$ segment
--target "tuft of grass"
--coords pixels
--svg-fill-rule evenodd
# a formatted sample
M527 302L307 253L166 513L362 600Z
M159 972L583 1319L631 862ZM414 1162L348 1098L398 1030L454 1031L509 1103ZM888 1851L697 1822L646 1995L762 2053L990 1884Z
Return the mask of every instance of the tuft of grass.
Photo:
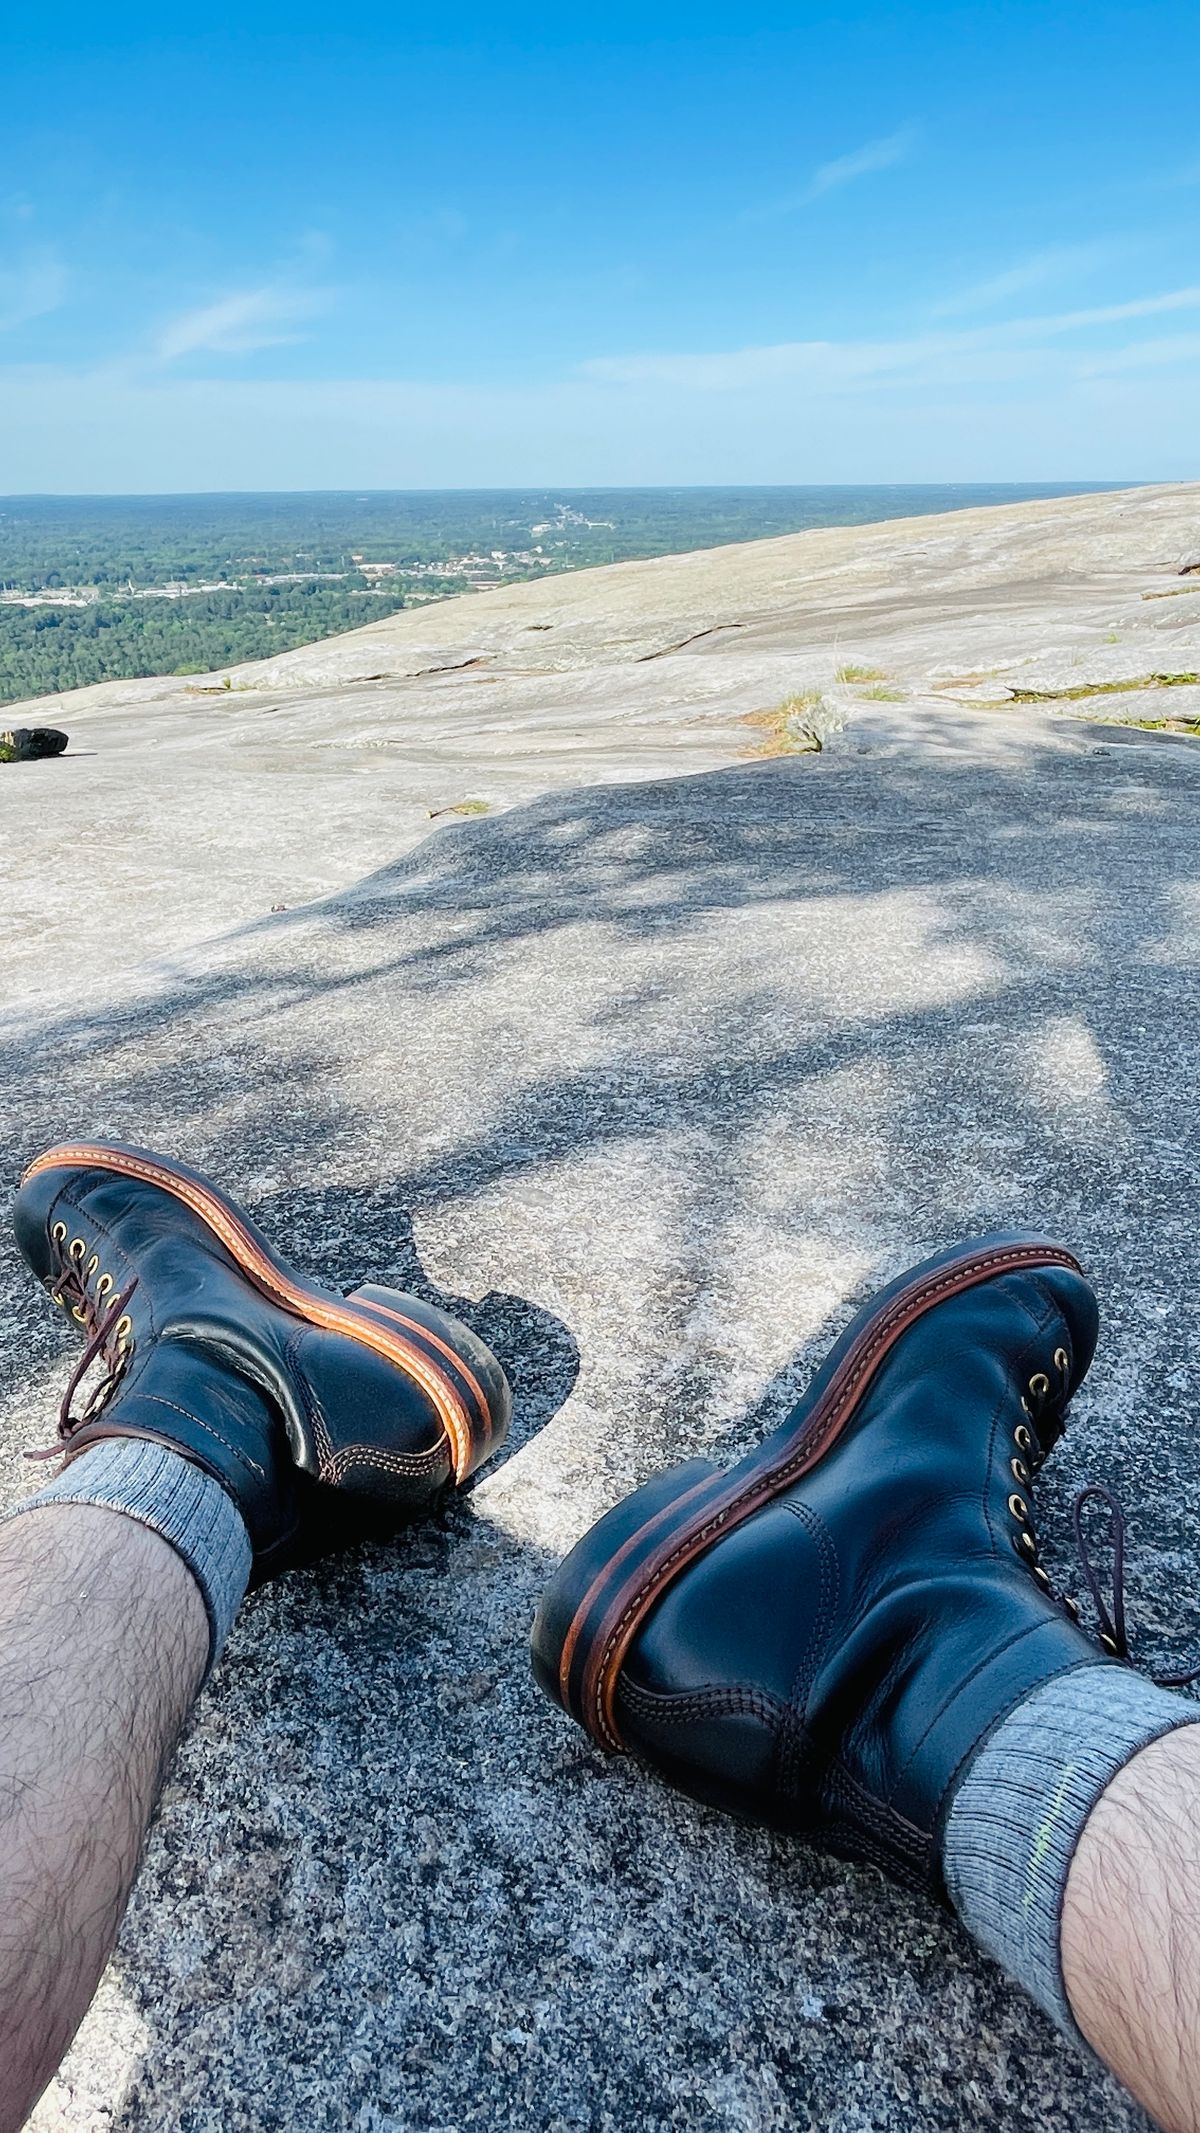
M858 664L848 663L837 668L835 676L836 680L843 683L878 682L888 681L889 677L885 671L876 667Z
M824 745L816 724L826 707L820 690L810 689L794 693L777 706L748 714L741 723L763 730L764 739L748 753L756 757L767 758L821 752Z
M1115 644L1121 641L1119 632L1115 629L1111 629L1106 635L1104 641L1110 644Z
M436 809L427 811L427 817L431 820L446 814L454 814L462 816L481 816L490 813L490 803L479 799L467 799Z
M17 760L15 749L7 737L0 737L0 764L9 763Z
M882 702L902 702L907 700L907 693L902 689L881 683L877 683L860 692L865 699Z

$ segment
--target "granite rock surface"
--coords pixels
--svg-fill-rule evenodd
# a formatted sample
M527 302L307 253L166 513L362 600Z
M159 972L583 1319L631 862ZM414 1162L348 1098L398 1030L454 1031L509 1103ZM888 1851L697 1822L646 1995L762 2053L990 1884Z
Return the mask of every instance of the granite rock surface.
M940 733L947 711L965 724L1013 712L1013 690L1039 691L1038 716L1198 717L1200 660L1200 576L1180 572L1196 546L1200 487L1173 485L829 530L563 575L406 611L361 631L209 676L111 683L3 711L4 725L53 724L70 730L70 752L49 769L14 765L1 794L0 885L8 927L4 975L24 1004L143 986L148 960L172 962L219 931L338 891L415 847L444 809L471 802L499 811L556 789L714 769L772 742L761 717L796 695L820 702L802 716L825 731L849 721L927 718ZM1172 682L1081 698L1053 692L1154 680ZM63 920L48 954L44 925L50 882Z
M270 916L266 871L245 873L240 925L201 846L140 850L133 808L110 835L104 803L128 703L94 711L94 758L76 759L58 825L69 880L90 794L89 878L105 923L61 893L49 828L28 815L24 865L44 853L47 924L36 969L15 940L2 1048L5 1174L56 1138L99 1133L162 1146L219 1175L293 1258L335 1283L371 1274L451 1305L497 1347L516 1388L510 1445L436 1525L272 1586L248 1602L181 1749L103 1991L33 2121L38 2133L593 2133L708 2131L1138 2133L1146 2122L966 1941L952 1920L880 1881L680 1800L629 1763L603 1759L531 1687L526 1633L543 1580L587 1524L657 1466L697 1452L731 1457L780 1419L827 1343L871 1288L918 1256L977 1230L1026 1222L1058 1232L1082 1254L1102 1298L1100 1355L1038 1494L1044 1556L1070 1589L1069 1499L1085 1479L1110 1479L1130 1507L1132 1616L1142 1656L1161 1664L1200 1641L1199 1297L1191 1272L1200 1141L1191 1069L1200 993L1200 753L1190 739L940 698L929 667L952 662L954 631L1010 645L1041 611L1043 673L1064 597L1038 580L1037 535L1008 596L968 589L913 664L906 702L852 698L820 755L736 763L745 729L706 727L702 746L728 759L658 776L638 733L588 734L590 781L435 831L354 875L355 857L387 837L371 775L352 772L369 818L333 892ZM29 1487L15 1452L45 1438L72 1346L4 1238L0 1243L0 1410L7 1500ZM1083 499L1114 584L1080 595L1080 658L1101 661L1109 616L1169 612L1181 671L1184 598L1156 601L1198 516L1195 491L1158 495L1155 569L1146 502L1124 557L1112 499ZM859 612L840 638L800 599L792 622L762 594L755 671L730 670L735 709L762 700L765 671L819 682L852 652L899 673ZM262 771L243 704L232 744L219 706L182 741L167 717L163 785L220 776L227 799L212 849L250 851ZM265 826L297 877L321 828L313 704L260 746L296 748L307 822ZM162 954L154 896L187 869L219 920ZM696 682L679 670L655 711L668 757ZM599 656L576 671L609 709L634 668Z

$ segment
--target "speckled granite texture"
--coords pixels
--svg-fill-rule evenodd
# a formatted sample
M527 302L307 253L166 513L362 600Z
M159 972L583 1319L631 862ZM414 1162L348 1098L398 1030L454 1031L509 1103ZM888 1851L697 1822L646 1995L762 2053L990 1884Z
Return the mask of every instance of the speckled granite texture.
M1110 1476L1128 1501L1133 1532L1132 1611L1144 1654L1156 1662L1199 1637L1196 1411L1200 1374L1200 1295L1193 1278L1200 1144L1193 1069L1200 986L1200 758L1189 745L1080 727L963 729L951 722L896 736L863 724L821 757L567 795L444 832L345 896L247 928L125 998L10 1024L3 1054L6 1175L53 1138L98 1132L160 1145L220 1174L292 1256L334 1282L369 1273L447 1300L498 1347L517 1389L511 1448L439 1525L268 1589L248 1603L182 1749L101 1999L34 2121L40 2133L496 2133L497 2128L950 2133L1129 2133L1143 2121L966 1942L952 1921L878 1881L678 1800L629 1764L604 1760L532 1691L524 1647L546 1572L594 1517L658 1464L701 1450L731 1455L777 1420L835 1329L881 1277L967 1231L1027 1221L1059 1231L1081 1251L1103 1299L1100 1358L1038 1499L1050 1567L1067 1573L1067 1498L1086 1477ZM69 1344L4 1238L0 1274L5 1491L28 1486L14 1451L45 1436Z

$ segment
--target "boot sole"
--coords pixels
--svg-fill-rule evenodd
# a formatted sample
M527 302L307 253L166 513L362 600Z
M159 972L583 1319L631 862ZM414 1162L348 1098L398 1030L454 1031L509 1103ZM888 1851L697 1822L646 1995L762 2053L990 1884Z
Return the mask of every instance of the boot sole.
M470 1364L427 1319L437 1318L451 1331L455 1322L412 1299L388 1291L389 1303L340 1298L305 1278L279 1256L239 1206L201 1174L169 1159L121 1144L84 1143L59 1145L39 1157L26 1171L23 1182L54 1168L101 1170L129 1177L162 1190L186 1205L212 1232L249 1283L277 1307L314 1326L346 1336L388 1360L417 1383L433 1405L443 1425L451 1454L456 1485L466 1479L502 1442L507 1421L507 1403L490 1398Z
M928 1311L957 1294L1011 1271L1054 1268L1083 1273L1075 1256L1047 1239L993 1235L935 1256L894 1281L857 1314L830 1352L784 1427L733 1469L717 1469L700 1460L657 1477L629 1496L587 1533L553 1578L539 1608L533 1634L535 1675L543 1688L609 1753L625 1752L614 1708L621 1667L643 1620L673 1580L709 1548L819 1464L841 1437L894 1344Z

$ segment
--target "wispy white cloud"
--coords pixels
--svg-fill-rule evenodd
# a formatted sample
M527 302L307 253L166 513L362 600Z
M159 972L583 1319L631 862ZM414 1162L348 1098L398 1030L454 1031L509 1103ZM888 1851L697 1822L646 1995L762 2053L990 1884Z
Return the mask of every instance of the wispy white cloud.
M917 127L907 126L817 167L805 185L796 192L747 210L741 219L750 222L769 220L795 212L827 194L861 178L881 172L905 161L919 138Z
M943 330L888 340L831 341L809 340L703 352L656 352L595 359L581 366L579 376L609 386L737 393L784 382L821 388L844 387L870 381L992 377L996 379L1036 371L1045 345L1073 333L1186 310L1200 310L1200 285L1106 306L1017 319L958 331Z
M882 171L903 161L912 150L917 137L915 127L906 127L819 166L813 175L806 192L806 197L812 199L866 176Z
M1189 286L1152 297L1136 299L1117 304L1062 313L1052 317L1013 321L998 330L1008 332L1031 330L1054 333L1123 322L1131 319L1190 309L1200 308L1200 286Z
M814 340L702 353L667 353L595 360L581 367L581 375L590 382L625 389L726 395L733 399L784 387L811 395L877 388L896 383L949 382L955 377L1000 380L1030 371L1031 350L983 333L932 333L890 340Z
M57 309L64 300L68 285L68 275L61 261L51 252L41 251L27 255L10 269L0 269L0 331L9 331Z
M1117 250L1111 243L1094 242L1085 244L1052 246L1029 255L1003 270L956 291L933 307L933 316L949 316L991 309L1031 289L1069 280L1111 260Z
M894 343L891 350L873 348L872 344L813 340L745 347L726 351L649 353L593 359L579 366L581 375L591 381L621 387L663 387L692 391L737 391L786 379L863 369L877 354L886 357L906 344Z
M166 323L156 341L156 355L166 363L196 353L243 354L292 343L304 337L298 330L328 306L329 292L268 282L256 288L232 292L204 306L182 312Z

